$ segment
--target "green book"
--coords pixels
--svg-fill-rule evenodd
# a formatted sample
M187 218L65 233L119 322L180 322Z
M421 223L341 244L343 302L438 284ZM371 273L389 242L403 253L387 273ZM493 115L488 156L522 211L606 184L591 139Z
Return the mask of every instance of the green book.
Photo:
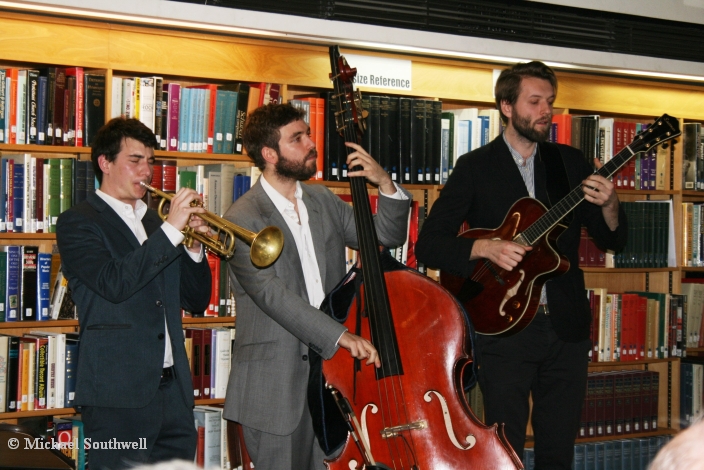
M72 203L73 184L72 179L72 167L73 163L71 158L63 158L58 160L60 168L59 173L60 194L59 198L60 202L60 209L59 214L67 210L71 207Z
M48 178L48 199L49 233L56 233L56 222L58 217L61 212L61 172L60 159L52 158L47 160L49 165Z
M178 169L178 182L179 180L178 188L187 187L187 188L196 189L196 171L184 170Z

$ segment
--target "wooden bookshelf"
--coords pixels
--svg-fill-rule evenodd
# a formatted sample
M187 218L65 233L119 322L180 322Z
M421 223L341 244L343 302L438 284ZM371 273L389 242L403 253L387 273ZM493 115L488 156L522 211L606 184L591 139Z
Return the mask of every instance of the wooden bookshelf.
M83 67L87 70L99 70L106 75L106 117L110 116L111 77L159 75L166 81L194 84L232 81L281 83L283 97L290 98L300 93L316 93L331 89L327 46L297 42L293 40L279 41L238 35L214 34L156 26L152 27L16 12L3 9L0 21L0 66L35 67L50 65ZM556 108L611 116L650 120L666 112L683 120L704 120L704 88L697 84L626 77L608 73L594 74L557 70L559 86ZM413 97L442 100L447 109L467 106L494 107L493 70L504 66L474 61L408 54L399 54L344 48L343 52L407 60L412 63ZM641 290L680 293L680 278L686 273L704 268L619 269L585 268L587 286L607 286L615 292ZM679 359L626 363L593 363L590 371L629 368L647 368L660 371L661 415L665 432L675 432L679 415ZM675 143L671 166L672 189L664 191L618 191L623 200L652 199L672 199L675 209L675 226L679 244L682 216L678 203L688 199L702 200L704 193L683 190L679 170L682 166L682 145ZM252 164L247 155L231 155L156 151L156 157L174 159L181 165L209 162L234 162L239 165ZM0 153L31 153L89 158L90 148L0 144ZM45 249L54 243L55 234L0 234L0 244L39 244ZM76 331L78 322L40 322L37 326L21 323L6 326L0 323L0 333L41 328ZM442 186L418 185L410 187L415 198L431 208ZM229 317L183 318L184 325L211 325L232 323ZM346 192L347 183L313 182L326 185L336 192ZM367 87L362 92L400 94L396 91ZM0 420L15 419L18 413L0 413ZM51 414L73 413L73 409L49 410ZM678 266L683 265L678 251Z

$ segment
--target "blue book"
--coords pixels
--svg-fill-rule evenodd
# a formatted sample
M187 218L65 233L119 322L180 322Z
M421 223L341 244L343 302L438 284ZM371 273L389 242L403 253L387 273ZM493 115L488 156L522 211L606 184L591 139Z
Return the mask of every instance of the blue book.
M50 310L49 308L50 300L49 296L50 292L50 283L52 259L52 254L39 252L37 256L37 320L44 321L50 319Z
M586 448L585 444L576 444L574 447L573 470L586 470Z
M244 175L236 174L233 180L233 202L237 200L244 192L243 188L244 184Z
M243 194L247 192L251 187L251 177L249 176L244 176L243 183L243 190L242 192Z
M47 96L47 82L48 78L45 76L39 76L38 79L37 112L37 144L42 145L46 144L46 134L47 118L46 114Z
M626 439L621 441L622 445L622 470L634 470L632 463L632 459L633 441L630 439Z
M623 470L622 453L622 440L617 440L615 441L609 441L613 443L613 470Z
M596 442L595 445L595 465L593 468L597 470L605 470L605 446L604 442Z
M20 293L20 287L22 267L21 246L8 245L1 248L7 253L6 288L4 295L6 314L5 321L20 321L21 302Z
M79 343L78 334L66 334L65 368L65 377L64 388L65 392L64 397L64 407L69 408L74 406L75 399L75 395L77 367L77 363L79 348Z
M481 124L480 139L480 145L483 146L490 142L490 123L489 116L479 116Z
M637 440L638 450L639 448L637 464L635 468L646 470L649 462L650 448L650 442L649 438L639 438Z
M24 231L23 227L24 215L24 190L25 182L24 165L22 161L15 160L13 167L13 176L12 180L13 188L13 214L12 221L13 231L18 233Z
M178 134L179 138L178 143L178 151L185 152L188 150L187 130L187 124L189 109L189 104L190 90L184 86L181 90L178 126Z
M662 446L663 440L663 436L654 436L649 438L649 447L648 464L653 461L657 453Z
M596 448L595 443L586 443L585 446L585 468L588 470L596 470Z
M523 459L525 470L535 470L534 450L533 448L524 448Z
M610 440L604 443L604 467L603 465L604 470L614 470L614 456L616 444L615 442Z

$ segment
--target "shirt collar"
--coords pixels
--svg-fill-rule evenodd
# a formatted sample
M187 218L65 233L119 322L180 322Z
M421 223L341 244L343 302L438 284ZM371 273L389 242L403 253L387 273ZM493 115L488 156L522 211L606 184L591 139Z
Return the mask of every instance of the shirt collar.
M279 212L283 214L287 210L295 210L293 203L277 191L266 179L263 174L260 177L262 187L273 203ZM294 196L297 200L302 200L302 188L300 182L296 180L296 188Z
M134 208L129 204L127 204L97 189L95 194L102 199L119 215L124 218L125 217L135 218L137 220L141 220L146 213L148 206L141 200L137 200Z
M507 146L514 160L517 165L523 167L527 162L531 161L536 156L537 152L537 147L538 149L537 142L530 156L526 159L518 152L513 148L507 139L505 132L502 135L503 139Z

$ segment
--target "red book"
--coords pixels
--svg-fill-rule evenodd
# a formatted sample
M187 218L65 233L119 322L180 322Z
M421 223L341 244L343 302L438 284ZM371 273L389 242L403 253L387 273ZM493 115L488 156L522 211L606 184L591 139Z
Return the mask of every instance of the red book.
M578 250L579 260L579 265L583 267L589 266L587 252L588 254L588 248L587 243L588 235L587 231L585 227L581 227L580 239L579 252Z
M196 463L199 468L203 468L205 463L205 455L204 457L205 449L205 428L200 425L197 429L197 444L196 459Z
M204 314L206 316L219 316L219 289L220 267L220 257L210 251L206 251L207 259L211 273L211 278L212 280L210 302Z
M614 373L614 435L623 435L625 431L624 426L624 402L625 394L624 387L626 374L622 372Z
M164 192L175 192L177 184L177 168L176 161L171 160L167 160L162 162L162 188Z
M419 211L419 201L412 201L411 205L411 209L409 223L407 258L406 265L416 270L417 266L417 260L415 254L415 246L417 242L419 229L418 225Z
M200 386L201 394L200 398L206 399L210 399L211 377L212 343L212 329L207 328L202 330L201 358L201 375L200 377L201 381Z
M75 91L75 107L73 115L75 120L74 128L75 132L74 145L78 147L82 147L84 143L83 135L84 125L84 73L82 67L71 67L64 69L67 76L76 76Z
M192 376L194 399L199 399L203 397L201 388L202 364L202 353L203 329L193 328L186 328L186 338L191 338L191 361L192 367L191 372Z
M595 422L594 426L595 430L595 435L602 438L605 434L605 401L604 399L606 394L605 385L605 373L598 373L594 375L596 383L595 386Z
M180 97L180 84L174 83L170 83L166 85L168 94L167 113L167 128L166 132L167 146L167 151L179 151L179 119Z
M556 142L562 144L571 145L572 137L571 133L572 125L572 115L568 114L557 114L553 115L552 122L557 124L557 135Z
M19 69L15 68L8 68L6 71L6 79L10 79L10 91L9 96L6 97L6 110L8 111L9 119L7 125L9 129L9 134L6 138L6 143L17 144L17 101L18 93L17 80L18 82Z
M35 192L36 196L35 203L37 226L36 224L36 232L39 233L48 232L48 227L44 227L45 218L44 213L43 197L44 191L44 158L36 158L36 173Z
M659 384L660 376L657 371L649 371L650 376L651 374L650 391L651 396L650 401L650 407L651 431L656 431L658 428L658 418L659 414L658 410L659 402Z
M589 302L592 307L592 328L593 332L592 343L592 362L599 362L599 350L600 320L599 312L600 308L601 300L601 295L592 292L593 303Z
M604 408L604 436L613 436L615 433L615 385L616 373L611 372L604 374L604 386L603 390Z
M647 312L647 298L645 297L637 296L635 312L635 334L636 356L635 360L641 360L645 359L646 332Z
M163 161L156 160L153 169L153 174L152 179L150 185L158 189L163 191Z
M643 386L642 388L643 371L634 371L631 378L632 403L632 412L631 416L632 420L632 432L638 433L644 431L642 425L642 402Z

